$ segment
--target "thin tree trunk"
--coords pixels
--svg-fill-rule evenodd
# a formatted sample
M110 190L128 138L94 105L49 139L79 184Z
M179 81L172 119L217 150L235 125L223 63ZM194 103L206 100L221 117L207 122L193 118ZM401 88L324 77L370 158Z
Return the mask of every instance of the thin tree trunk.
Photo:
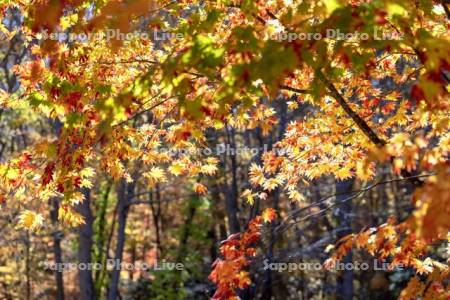
M95 294L97 298L101 298L101 293L103 286L103 282L107 257L109 249L108 240L106 215L108 207L109 199L109 195L113 184L110 180L106 184L106 188L102 201L97 209L97 225L94 231L98 232L97 233L96 246L98 254L94 259L96 263L100 263L102 267L101 269L95 269L93 273L94 279ZM115 218L115 213L113 216L113 221Z
M195 195L190 201L186 219L184 223L182 232L180 238L180 242L179 249L176 261L177 263L180 262L184 261L184 257L186 256L186 252L188 251L188 240L191 234L191 229L197 209L197 205L198 197L197 199Z
M337 288L337 298L344 300L353 300L353 276L354 278L353 270L349 270L345 269L338 277ZM342 231L338 238L340 238L347 235L351 233L351 220L352 204L350 200L346 202L341 204L336 208L335 213L338 219L339 226L347 229ZM347 180L336 182L336 202L338 203L344 200L349 197L353 187L354 179L347 179ZM344 257L343 262L345 266L348 263L352 263L353 258L352 251L348 251L350 252Z
M64 300L64 291L63 272L59 270L59 266L62 266L62 258L61 241L64 234L58 230L53 231L53 248L55 263L57 267L56 269L55 276L57 292L56 295L56 300ZM50 216L53 226L54 224L57 229L58 227L59 200L56 198L50 198L50 204L52 207L52 211L50 212ZM59 137L63 126L63 124L59 119L55 119L52 125L54 131L56 136Z
M93 279L92 274L92 269L87 267L92 263L91 255L93 244L93 217L90 205L91 202L90 191L84 188L83 193L85 197L84 201L79 206L79 212L84 218L85 224L79 227L78 246L78 259L80 264L84 264L87 268L81 268L78 272L80 294L81 300L87 300L96 299Z
M56 230L53 234L53 250L55 262L57 269L55 272L56 290L56 300L64 300L64 291L63 272L59 270L59 266L62 266L62 253L61 246L62 232ZM55 197L50 200L53 208L50 214L52 223L57 226L58 222L58 218L59 202Z
M117 242L115 250L115 255L114 260L115 264L111 274L111 279L109 287L108 295L107 300L116 300L119 294L118 292L118 288L120 277L121 270L119 265L122 261L124 247L126 238L125 233L127 219L130 205L130 201L129 197L133 194L134 188L135 183L128 183L124 180L122 180L119 185L118 192L118 219L117 238Z
M176 259L176 263L185 263L186 254L188 251L188 241L191 235L192 228L195 216L197 211L199 198L195 194L189 201L187 215L182 230L180 238L180 242L178 252ZM181 272L176 272L174 278L172 282L172 288L175 290L180 288L182 284Z
M226 210L228 218L229 228L230 233L234 234L235 233L240 232L240 224L237 216L239 208L238 207L238 200L237 171L237 162L235 152L236 148L234 133L233 129L230 130L227 125L226 130L227 136L227 140L228 144L231 149L232 153L230 153L231 167L231 172L232 176L231 187L229 187L227 183L225 184L227 190L225 194ZM226 159L228 155L225 152L225 169L226 167L227 161Z
M150 192L150 204L153 222L155 227L156 244L157 254L157 260L158 260L160 256L162 251L161 244L160 226L161 214L161 196L160 192L159 185L156 185L156 205L155 207L153 196L153 191Z
M102 263L102 267L99 276L98 281L98 283L96 278L96 283L97 291L98 295L99 295L103 294L101 292L103 284L105 281L106 275L108 274L107 269L107 260L111 258L110 253L111 246L117 221L117 217L118 211L119 201L117 201L114 209L112 218L113 218L111 226L109 229L108 238L107 240ZM109 286L107 286L106 295L110 294L109 293Z
M26 299L29 300L31 299L31 284L30 267L31 261L30 250L31 246L30 235L28 231L27 230L25 238L26 254Z

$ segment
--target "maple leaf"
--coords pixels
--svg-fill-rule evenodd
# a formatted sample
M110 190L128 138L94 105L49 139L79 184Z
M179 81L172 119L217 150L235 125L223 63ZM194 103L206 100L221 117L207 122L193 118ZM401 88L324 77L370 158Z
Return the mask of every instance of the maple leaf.
M85 223L83 216L76 212L70 207L66 205L59 207L58 214L58 219L60 220L67 225L74 227L78 226Z
M18 227L20 228L24 228L28 230L36 230L40 228L43 224L44 219L42 215L28 210L24 210L19 216L19 220Z
M289 191L288 192L288 196L292 201L301 202L305 201L305 196L296 190L291 190Z
M183 164L179 162L173 162L171 166L169 166L169 170L173 175L177 176L181 175L184 171L185 168Z
M216 165L211 164L201 165L201 173L208 175L214 175L217 171L218 169Z
M241 197L245 198L247 202L249 205L253 205L254 204L254 200L252 192L250 189L246 189L246 191L245 189L241 195Z
M338 179L344 180L352 177L352 173L348 167L345 167L341 168L335 173Z
M266 200L268 196L268 194L264 192L262 192L258 194L258 198L262 200Z
M370 233L368 230L357 235L355 239L355 245L357 248L361 248L365 247L368 243L370 237Z
M269 191L269 192L274 190L277 187L282 184L282 180L278 178L271 178L267 180L263 183L263 186L264 190Z
M418 259L414 259L414 263L413 261L414 267L415 267L418 274L428 274L432 272L433 270L433 268L430 262L426 260L424 261L422 261Z
M396 106L395 103L391 102L388 103L382 106L382 108L381 108L384 114L388 114L395 110Z
M238 286L239 289L244 289L250 285L251 284L251 280L249 276L249 273L245 271L240 271L236 278L236 279L238 282L237 286Z
M224 259L218 259L212 264L213 269L208 278L217 285L217 289L212 299L229 299L237 296L235 290L237 288L242 289L247 287L252 283L248 272L243 270L249 263L249 257L254 257L256 254L256 249L250 245L258 241L260 237L260 227L262 219L260 215L250 221L248 228L244 233L238 233L230 235L225 241L222 241L220 249L221 253L224 257Z
M271 208L268 208L264 210L262 214L262 219L263 217L264 222L269 223L273 221L276 217L276 213L275 209Z
M152 167L150 171L145 173L144 174L145 177L149 179L149 184L150 186L154 186L157 183L161 183L166 181L166 178L165 173L163 169L159 167Z
M250 174L250 182L255 185L263 185L266 180L262 168L254 163L251 164L250 169L249 176Z
M202 185L204 184L197 183L194 185L194 189L196 193L200 195L204 195L206 194L208 190L207 190L206 186Z
M85 168L80 171L80 176L86 178L90 178L94 177L96 172L95 171L93 168L89 167Z
M44 174L42 176L42 184L45 186L51 182L53 178L54 171L55 169L56 163L52 162L50 163L48 163L44 170Z
M358 178L364 181L367 181L371 179L375 174L375 172L373 170L374 165L367 162L361 161L357 163L356 168L357 166L356 174Z

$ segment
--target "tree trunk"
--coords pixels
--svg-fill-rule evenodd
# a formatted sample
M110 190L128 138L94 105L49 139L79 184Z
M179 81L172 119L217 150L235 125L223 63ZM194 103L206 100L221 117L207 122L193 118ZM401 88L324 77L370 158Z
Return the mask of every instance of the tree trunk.
M337 283L337 298L344 300L353 300L353 270L345 270L338 276ZM339 226L347 229L340 232L339 239L351 233L351 217L352 205L351 201L347 201L343 203L338 205L335 211L335 215L337 216ZM336 182L336 202L339 203L343 201L351 195L352 187L355 179L346 179L348 180L340 181ZM343 260L344 265L348 263L352 263L352 250L347 255Z
M234 133L233 129L230 130L227 125L227 139L228 145L231 150L230 156L231 164L231 170L232 177L231 186L229 187L227 183L225 183L226 189L225 195L227 218L228 216L229 230L231 234L240 232L240 225L239 220L237 215L239 210L238 205L238 196L237 175L237 171L236 148ZM227 153L225 153L225 160L224 165L226 169L227 162Z
M162 253L161 231L160 227L161 219L161 195L159 187L157 183L155 192L156 200L156 207L155 205L153 195L153 191L150 192L150 204L152 217L155 229L155 232L157 255L156 254L157 261Z
M102 290L103 286L106 262L109 248L108 241L108 232L106 216L109 202L109 195L111 191L113 184L111 181L107 181L105 191L102 198L102 201L96 209L96 215L97 225L94 230L96 237L96 241L95 245L98 253L93 259L95 263L100 263L102 267L99 269L95 269L93 273L94 280L95 294L96 298L100 298L102 294ZM113 223L115 219L115 212L113 218Z
M90 191L84 188L83 193L85 197L84 201L79 206L79 212L84 218L85 223L79 227L78 246L78 260L80 264L84 264L86 268L79 269L78 273L80 296L82 300L87 300L96 299L95 295L95 291L91 268L86 267L92 263L91 256L93 244L93 218L90 205L91 201L90 195Z
M25 238L26 256L26 299L29 300L31 299L31 278L30 273L31 269L31 258L30 254L31 244L30 235L28 231L27 230Z
M126 225L130 204L130 196L133 194L135 183L128 183L124 180L121 180L118 190L118 219L117 238L117 242L115 250L115 255L114 260L115 264L111 274L111 279L109 287L108 295L107 300L116 300L118 296L118 288L120 277L121 270L119 265L122 261L123 252L125 244L125 233Z
M176 263L180 263L184 264L185 262L186 254L189 250L188 243L190 237L192 233L192 229L194 221L195 216L197 212L199 198L195 194L189 201L188 205L187 216L184 222L182 229L181 234L179 238L180 242L178 248L178 253L176 257ZM173 290L177 290L181 288L183 283L181 272L175 272L171 285Z
M62 232L56 230L53 234L53 251L54 255L55 263L57 267L55 273L56 289L56 300L64 300L64 291L63 272L59 270L62 265L62 252L61 248ZM50 214L52 223L57 226L58 222L59 199L53 198L50 200L53 208Z

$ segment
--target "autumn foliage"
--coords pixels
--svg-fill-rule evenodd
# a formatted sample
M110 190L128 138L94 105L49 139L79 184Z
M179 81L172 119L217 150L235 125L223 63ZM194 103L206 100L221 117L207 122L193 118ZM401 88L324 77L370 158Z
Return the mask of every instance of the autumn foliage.
M284 227L317 217L386 183L401 182L408 183L411 210L401 221L384 215L384 221L369 227L359 224L358 231L335 239L336 244L325 265L329 266L347 256L350 251L360 250L386 261L392 266L403 265L417 272L399 296L403 298L447 299L449 262L433 254L449 241L450 219L450 148L449 83L450 73L449 4L445 1L382 0L240 1L161 1L7 0L1 2L2 23L0 27L4 55L2 76L7 83L0 94L1 112L12 113L8 125L36 129L23 131L23 141L12 140L9 155L0 153L0 205L11 208L14 230L36 233L60 222L66 229L93 226L80 209L90 190L97 200L102 193L100 182L115 182L117 198L127 198L114 207L113 230L117 216L124 236L126 232L129 208L143 203L140 197L150 191L148 204L161 203L174 196L168 192L161 198L160 187L167 184L177 199L208 198L214 208L211 219L221 218L228 238L220 243L218 259L213 263L209 278L215 286L214 299L232 299L252 284L249 268L256 254L264 222L270 227L272 247ZM331 204L325 200L319 203L308 202L314 183L329 179L338 182L354 180L361 189L340 202L335 194ZM202 209L194 205L171 219L177 226L183 223L187 229L180 230L179 245L184 252L192 234L192 221ZM259 153L248 155L215 153L210 147L221 142L232 144L254 143ZM327 36L329 29L367 34L368 38L339 39ZM153 34L128 38L107 37L112 31L121 33L148 32ZM184 38L155 39L155 32L179 34ZM321 38L288 38L290 33L315 34ZM13 61L7 56L16 48L24 49ZM117 242L116 255L122 260L123 243ZM251 218L243 217L239 207L249 209ZM301 217L290 211L291 205L306 215ZM84 40L71 40L69 35L90 37ZM395 178L388 182L379 179L387 174ZM114 300L117 283L108 291ZM18 15L18 25L13 24L13 14ZM178 205L171 210L182 211Z
M251 220L246 231L242 235L238 233L229 236L228 239L221 242L220 252L224 259L217 259L212 266L213 270L208 278L217 285L217 290L211 299L231 299L237 297L236 291L246 289L251 283L250 275L245 269L251 262L251 258L256 255L256 251L255 244L259 241L261 233L261 228L264 222L271 222L275 217L275 211L269 207L263 212L262 216L258 216Z

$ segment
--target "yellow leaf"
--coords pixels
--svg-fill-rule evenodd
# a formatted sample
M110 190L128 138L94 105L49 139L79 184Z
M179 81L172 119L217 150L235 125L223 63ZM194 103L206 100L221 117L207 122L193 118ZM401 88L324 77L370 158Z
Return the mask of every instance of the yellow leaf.
M60 220L67 225L75 227L85 223L83 217L79 214L73 211L70 207L66 206L63 206L59 208L58 213L58 219Z
M272 191L282 183L282 181L278 178L271 178L267 180L263 183L263 186L264 190L268 191Z
M160 182L165 182L166 180L166 178L164 170L158 167L152 167L150 171L145 173L144 175L149 181L150 186L152 186Z
M173 175L178 176L182 174L184 170L184 166L180 163L178 162L174 162L169 168L169 170Z
M249 171L250 178L250 182L255 185L262 185L266 180L262 168L254 163L250 166L250 173Z
M276 217L276 213L275 209L271 208L268 208L264 210L262 214L262 219L263 217L264 222L268 222L269 223L273 221Z
M346 179L352 177L352 174L349 168L347 167L342 167L335 173L337 177L337 178L342 179Z
M215 174L217 170L217 166L212 164L207 164L202 166L201 167L201 173L208 175L213 175Z
M407 12L405 8L400 5L396 3L388 3L386 12L387 11L389 15L389 17L392 17L394 15L406 15Z
M341 3L340 4L338 0L325 0L325 4L326 8L328 14L332 14L334 11L342 6Z
M26 210L20 214L18 227L20 228L24 228L30 230L36 230L40 228L43 224L44 219L42 215L28 210Z
M95 170L93 168L89 167L86 168L85 168L80 172L80 176L84 178L91 178L95 176Z
M241 197L245 198L248 204L252 205L254 204L254 200L253 195L250 189L247 189L242 193Z
M304 195L300 193L296 190L292 190L288 192L288 196L292 201L299 202L303 202L305 199Z
M165 175L163 170L161 168L157 167L153 167L149 173L148 173L151 177L152 178L157 180L160 181L165 179Z

